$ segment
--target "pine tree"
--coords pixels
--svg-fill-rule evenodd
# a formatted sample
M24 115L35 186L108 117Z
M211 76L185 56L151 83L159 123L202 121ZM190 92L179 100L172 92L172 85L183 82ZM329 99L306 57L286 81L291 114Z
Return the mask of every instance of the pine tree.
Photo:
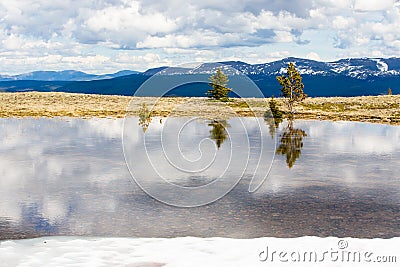
M281 88L282 96L287 99L287 105L290 113L290 117L293 117L294 112L293 111L293 107L295 102L300 102L304 100L307 96L304 92L304 85L302 82L302 78L300 74L296 69L294 63L290 62L288 66L286 75L278 76L276 78L282 87Z
M229 82L228 76L224 74L220 67L218 68L216 73L210 76L209 81L210 79L210 81L209 85L213 88L209 90L206 93L209 98L212 98L216 100L227 101L229 100L228 95L228 94L231 90L232 89L226 87L228 82Z

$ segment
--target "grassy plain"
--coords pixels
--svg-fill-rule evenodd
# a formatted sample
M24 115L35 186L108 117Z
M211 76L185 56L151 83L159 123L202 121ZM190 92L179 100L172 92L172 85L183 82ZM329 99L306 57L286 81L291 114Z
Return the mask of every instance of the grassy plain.
M81 117L85 118L100 117L121 118L127 114L138 115L143 103L149 108L152 116L197 116L209 118L224 119L235 116L263 116L267 108L268 99L253 98L235 99L231 102L219 102L199 97L194 98L184 97L169 97L161 98L79 94L60 93L25 92L27 93L0 93L0 117L6 118L11 117ZM303 102L295 106L296 113L295 118L300 119L335 120L361 121L400 125L400 95L380 96L308 98ZM285 111L284 99L276 98L281 110Z

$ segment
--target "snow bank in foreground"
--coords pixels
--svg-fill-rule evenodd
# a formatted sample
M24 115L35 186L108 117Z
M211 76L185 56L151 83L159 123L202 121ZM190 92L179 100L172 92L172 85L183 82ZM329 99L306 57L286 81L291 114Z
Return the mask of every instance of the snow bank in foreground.
M269 238L245 239L213 238L199 238L189 237L165 239L160 238L97 238L75 237L46 237L36 239L5 241L0 242L0 266L115 266L148 267L163 266L167 267L178 266L231 266L389 266L397 266L400 261L400 238L386 239L369 239L304 237L291 239Z

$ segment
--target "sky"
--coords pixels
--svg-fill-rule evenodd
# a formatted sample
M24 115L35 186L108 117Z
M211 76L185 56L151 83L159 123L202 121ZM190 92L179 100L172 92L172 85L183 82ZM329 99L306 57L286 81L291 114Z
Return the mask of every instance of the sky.
M99 74L108 73L126 69L142 71L153 67L178 65L183 63L238 60L253 64L269 62L291 56L324 61L333 61L341 58L358 57L400 57L400 0L228 0L95 0L67 0L59 1L37 0L0 0L0 74L15 74L38 70L59 70L72 69Z

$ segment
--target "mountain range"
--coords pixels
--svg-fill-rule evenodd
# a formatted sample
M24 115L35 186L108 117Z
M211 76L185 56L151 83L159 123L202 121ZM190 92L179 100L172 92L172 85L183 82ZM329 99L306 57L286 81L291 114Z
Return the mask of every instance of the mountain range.
M278 96L280 87L276 80L276 76L284 73L289 62L295 63L296 67L302 75L306 93L310 96L349 96L386 94L389 87L395 94L400 92L400 58L366 58L344 59L332 62L322 62L298 58L286 58L281 60L262 64L250 64L243 62L233 61L214 63L205 63L193 69L184 66L176 67L161 67L141 72L126 70L110 74L100 75L88 74L83 72L71 70L61 71L39 71L11 76L7 75L0 75L0 91L10 92L29 91L51 91L127 95L133 95L140 86L149 78L157 73L171 79L198 80L206 80L218 67L222 67L223 71L228 74L231 81L238 80L234 77L244 74L250 78L261 90L266 97L273 95ZM170 96L203 96L210 87L205 83L194 83L181 86L167 93ZM158 86L164 86L161 81ZM144 96L147 92L141 92Z
M109 74L97 75L93 74L89 74L84 72L72 70L65 70L63 71L36 71L22 74L14 75L0 75L0 81L17 81L21 80L44 81L89 81L94 80L109 79L128 75L140 73L136 71L126 70L119 71L115 73Z

